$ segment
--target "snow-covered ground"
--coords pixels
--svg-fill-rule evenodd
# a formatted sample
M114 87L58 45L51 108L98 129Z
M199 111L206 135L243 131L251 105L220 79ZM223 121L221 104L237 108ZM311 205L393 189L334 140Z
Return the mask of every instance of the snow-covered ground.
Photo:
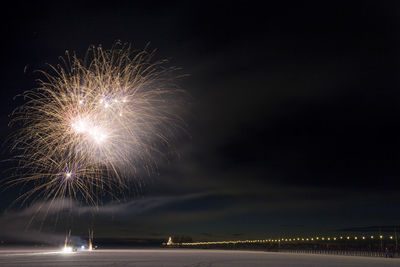
M0 251L0 266L175 266L196 266L200 267L207 266L380 266L400 266L400 259L393 259L347 256L315 255L265 252L257 251L235 251L213 250L168 249L149 249L115 250L104 250L86 251L70 253L62 253L57 250L37 250L21 249L9 250L4 249Z

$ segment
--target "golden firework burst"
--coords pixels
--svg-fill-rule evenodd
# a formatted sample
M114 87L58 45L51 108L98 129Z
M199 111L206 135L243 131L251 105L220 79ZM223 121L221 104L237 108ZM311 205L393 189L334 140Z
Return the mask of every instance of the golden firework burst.
M182 120L178 115L177 108L181 103L182 90L175 84L175 68L166 67L166 61L153 61L154 52L149 52L145 49L140 51L132 51L131 46L118 43L107 51L100 46L91 46L82 60L74 53L66 52L66 56L61 59L61 64L54 66L49 65L50 71L40 71L42 78L38 80L39 87L34 90L26 91L23 95L25 103L13 112L10 125L17 129L13 137L14 144L12 148L15 158L19 162L16 173L7 183L12 184L30 184L34 186L21 195L19 199L45 199L70 198L83 200L91 204L98 204L99 195L106 193L114 194L128 188L132 177L137 177L140 169L148 173L154 168L154 156L169 146L176 130L182 126Z

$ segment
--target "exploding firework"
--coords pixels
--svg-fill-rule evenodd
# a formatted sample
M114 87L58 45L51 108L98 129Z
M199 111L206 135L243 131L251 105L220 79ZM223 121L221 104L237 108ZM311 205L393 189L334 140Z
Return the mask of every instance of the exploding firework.
M20 200L35 199L53 200L61 197L81 200L97 205L101 195L108 193L114 196L128 188L132 177L141 177L140 173L151 173L155 167L155 157L167 149L177 129L181 128L182 122L177 111L181 103L182 91L174 84L174 68L165 67L166 61L153 61L154 52L142 51L132 51L129 45L116 44L109 50L104 50L101 46L89 48L83 60L75 54L67 52L60 65L50 67L50 71L39 71L42 75L38 88L24 93L25 103L13 112L10 125L18 130L13 137L14 143L12 149L19 163L16 174L10 181L10 184L28 184L30 190L20 196Z

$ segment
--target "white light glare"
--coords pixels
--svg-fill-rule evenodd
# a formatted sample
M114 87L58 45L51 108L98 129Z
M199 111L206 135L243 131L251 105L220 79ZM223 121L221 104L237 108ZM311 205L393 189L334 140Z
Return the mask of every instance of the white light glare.
M72 123L72 127L75 132L78 133L82 133L86 132L88 127L88 123L86 119L80 118L82 119L78 119L77 121Z
M68 246L65 246L63 249L63 253L72 253L73 251L72 247Z
M88 134L97 144L101 144L102 143L106 140L107 136L107 135L101 127L95 126L91 123L85 118L80 118L71 124L72 129L75 133L80 134Z
M99 127L93 127L89 132L90 136L94 139L96 143L101 143L105 141L106 137L106 136L101 130Z

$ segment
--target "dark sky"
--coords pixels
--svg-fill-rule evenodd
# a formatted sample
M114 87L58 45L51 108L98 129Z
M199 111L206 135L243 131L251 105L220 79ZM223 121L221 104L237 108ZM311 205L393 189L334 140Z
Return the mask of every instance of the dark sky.
M2 8L1 25L2 44L0 107L1 139L9 135L8 116L17 104L12 96L36 87L34 70L45 68L45 63L56 64L67 49L82 55L91 44L109 48L117 40L130 43L136 48L143 48L148 43L158 50L157 57L170 59L170 65L181 67L189 76L178 81L190 96L185 112L188 134L178 137L175 146L178 156L167 162L159 162L159 174L147 178L146 184L135 197L128 198L125 203L109 203L99 209L93 220L84 207L77 207L70 224L77 233L92 224L98 237L163 238L169 235L185 234L205 240L266 237L272 234L325 231L374 225L398 225L400 218L400 141L399 38L400 8L395 1L294 1L276 1L263 5L250 1L236 3L212 1L151 2L87 1L61 3L54 1L47 3L15 1L12 6ZM18 232L29 213L29 209L2 214L0 225L14 225L7 232ZM18 194L15 189L1 193L0 199L3 211ZM44 227L46 233L55 234L65 226Z

